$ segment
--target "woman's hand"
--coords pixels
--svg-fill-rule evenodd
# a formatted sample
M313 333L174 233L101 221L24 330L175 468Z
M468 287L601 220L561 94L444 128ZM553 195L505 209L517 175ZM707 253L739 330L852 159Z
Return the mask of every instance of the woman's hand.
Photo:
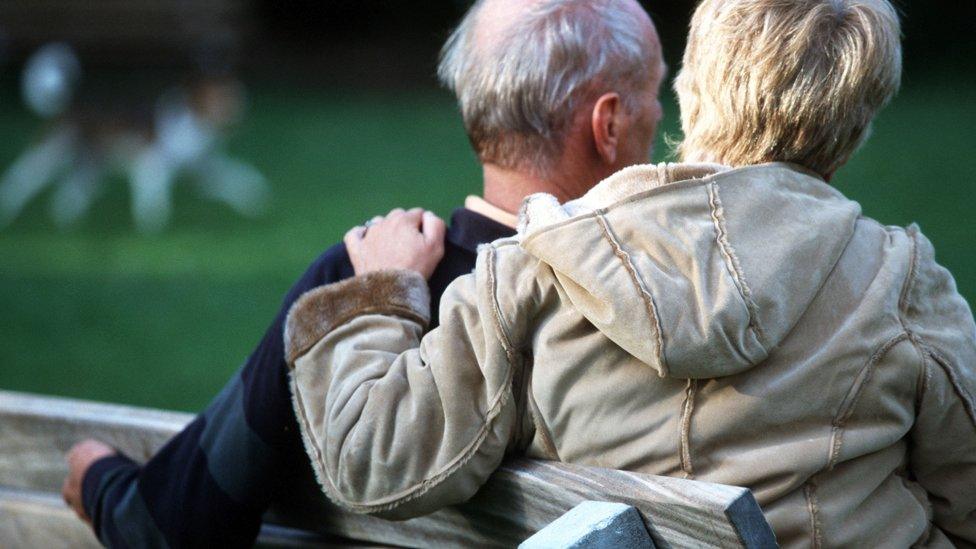
M444 254L444 246L445 222L432 213L419 208L408 210L394 209L385 217L375 217L365 226L354 227L343 238L357 276L382 270L406 269L420 273L425 279L429 279Z

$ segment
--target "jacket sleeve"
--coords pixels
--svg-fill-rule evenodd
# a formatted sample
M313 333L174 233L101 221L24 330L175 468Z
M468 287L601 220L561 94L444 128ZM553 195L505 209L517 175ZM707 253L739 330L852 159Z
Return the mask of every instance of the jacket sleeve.
M502 323L494 293L493 254L490 250L480 253L475 273L456 279L441 298L441 326L422 338L429 313L428 285L420 275L402 270L374 273L319 288L302 297L289 314L285 337L291 366L294 405L309 456L325 493L337 504L354 512L377 514L393 519L417 516L469 499L500 464L513 439L518 416L511 383L519 358Z
M927 490L932 506L933 522L959 546L976 546L976 397L976 328L971 311L964 298L957 292L955 282L947 270L936 264L932 244L913 227L909 231L915 239L915 251L911 277L905 295L905 321L921 354L922 365L915 425L911 433L911 469L915 479Z

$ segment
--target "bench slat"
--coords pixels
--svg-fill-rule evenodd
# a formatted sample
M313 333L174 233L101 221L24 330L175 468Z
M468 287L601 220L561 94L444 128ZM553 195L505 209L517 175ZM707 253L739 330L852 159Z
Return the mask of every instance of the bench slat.
M0 538L4 546L15 547L69 547L82 549L102 547L91 531L83 522L76 518L74 514L57 495L52 494L11 489L0 487Z
M0 547L35 547L39 548L56 547L70 547L74 549L94 549L102 547L88 526L79 521L58 495L48 493L0 487ZM340 547L347 549L366 546L345 539L318 535L277 526L266 525L262 528L256 541L256 547L304 549L331 547Z
M0 391L0 485L10 487L58 493L67 471L63 456L73 444L85 438L97 438L117 448L134 459L144 461L192 419L192 415L64 398Z
M517 459L505 463L470 502L413 520L396 522L344 512L327 502L312 479L303 484L303 493L291 494L270 513L268 519L276 524L373 543L410 546L425 545L515 546L585 500L620 502L638 508L656 545L667 547L766 547L775 545L775 539L751 493L744 488L552 462ZM0 391L0 485L58 494L66 471L62 454L77 440L92 436L106 441L134 458L145 460L193 418L189 415L115 405Z
M638 508L656 545L663 547L775 547L775 537L750 492L744 488L560 463L515 458L505 463L470 501L423 517L401 522L393 522L346 512L325 501L317 490L313 493L293 494L272 515L273 521L287 516L293 526L383 544L414 546L422 539L425 545L508 547L517 545L585 500L620 502ZM310 479L304 486L316 487Z

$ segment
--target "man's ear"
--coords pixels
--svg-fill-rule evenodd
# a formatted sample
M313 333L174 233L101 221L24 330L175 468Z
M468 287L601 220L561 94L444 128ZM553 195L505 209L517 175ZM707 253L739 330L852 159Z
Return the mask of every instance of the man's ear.
M620 116L623 109L621 99L618 93L612 92L604 94L598 98L593 107L591 124L596 151L606 164L611 165L616 164L621 134Z

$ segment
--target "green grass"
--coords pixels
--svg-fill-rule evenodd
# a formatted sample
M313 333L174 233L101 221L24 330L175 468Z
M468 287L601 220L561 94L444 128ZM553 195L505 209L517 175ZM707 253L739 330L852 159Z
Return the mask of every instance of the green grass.
M132 229L125 184L116 180L82 225L72 232L57 231L46 217L47 196L42 196L14 225L0 232L0 388L196 411L214 395L263 335L287 288L321 250L338 240L348 227L399 205L422 205L445 215L467 195L478 191L480 174L448 95L434 92L366 94L287 93L260 86L252 94L248 116L229 141L230 152L257 165L271 179L275 199L266 217L249 222L196 197L189 187L176 191L174 223L159 237L137 236ZM910 84L878 122L868 147L837 176L835 184L851 198L861 201L866 214L890 225L919 221L970 302L976 297L974 187L967 161L976 142L975 87L932 80ZM7 166L39 132L39 123L21 109L14 93L0 94L0 166ZM676 132L676 107L668 103L665 132ZM666 148L658 144L656 158L663 159Z

